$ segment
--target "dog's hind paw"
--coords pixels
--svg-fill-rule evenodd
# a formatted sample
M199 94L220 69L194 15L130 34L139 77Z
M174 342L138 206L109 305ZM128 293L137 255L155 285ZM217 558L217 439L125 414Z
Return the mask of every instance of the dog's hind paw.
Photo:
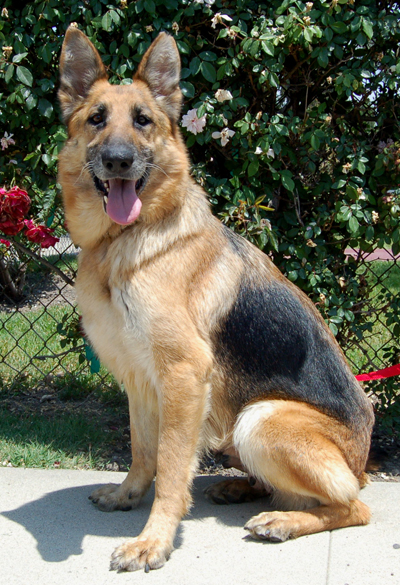
M139 503L142 495L132 491L128 492L122 485L114 484L108 484L95 490L88 498L102 511L110 512L115 510L128 511L136 507Z
M246 524L244 528L250 532L251 536L257 539L266 540L273 542L282 542L297 535L297 529L295 517L293 512L265 512L251 518Z
M267 493L264 487L260 485L251 486L247 479L231 479L229 480L225 480L212 485L205 489L204 493L207 498L208 499L217 504L226 504L250 502L260 497L267 495Z
M129 571L134 571L142 569L146 572L155 569L161 568L167 561L172 548L165 545L160 539L148 537L138 537L133 539L128 540L114 551L111 558L110 569L118 572Z

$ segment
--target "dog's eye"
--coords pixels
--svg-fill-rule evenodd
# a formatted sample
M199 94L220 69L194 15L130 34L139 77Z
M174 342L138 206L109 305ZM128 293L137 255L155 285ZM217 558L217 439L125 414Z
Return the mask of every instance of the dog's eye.
M136 119L136 123L141 126L146 126L151 123L151 120L144 115L138 115Z
M103 114L99 113L97 113L90 117L89 120L90 123L96 126L104 122L104 118Z

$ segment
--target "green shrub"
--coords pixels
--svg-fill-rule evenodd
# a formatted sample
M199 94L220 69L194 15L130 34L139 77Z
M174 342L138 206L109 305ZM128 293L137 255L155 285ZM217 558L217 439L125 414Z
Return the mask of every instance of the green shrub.
M102 1L51 0L22 3L6 0L0 23L0 41L3 57L0 66L0 124L15 142L0 152L1 180L9 185L13 180L29 190L38 216L49 224L61 217L59 192L56 182L56 158L65 136L56 99L58 59L65 29L72 21L93 40L107 66L112 83L130 83L138 62L159 31L165 30L175 37L182 59L183 114L196 110L195 124L202 126L195 135L187 117L183 130L191 154L195 179L205 187L214 209L222 221L272 255L281 270L311 296L342 345L371 328L366 304L371 291L359 269L359 258L344 260L346 247L367 251L375 247L391 248L395 255L399 252L400 175L399 86L400 60L398 56L400 11L398 2L366 0L341 0L306 2L287 0L262 3L249 0L122 0L116 4ZM387 303L385 317L394 337L386 352L394 348L400 331L398 307L394 297Z

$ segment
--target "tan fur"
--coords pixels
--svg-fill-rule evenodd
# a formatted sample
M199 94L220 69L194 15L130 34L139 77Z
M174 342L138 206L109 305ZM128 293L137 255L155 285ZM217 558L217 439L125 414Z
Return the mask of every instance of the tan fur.
M144 57L132 86L110 86L96 50L77 29L68 29L62 55L60 100L68 127L68 140L60 156L59 171L68 228L75 244L81 247L76 290L85 330L98 355L127 391L131 421L132 467L122 486L109 485L96 490L90 498L104 511L136 507L156 474L156 494L150 517L141 535L115 550L111 567L120 570L161 567L170 554L177 526L191 504L190 489L200 451L206 447L234 454L236 461L257 478L259 489L245 491L249 494L265 493L264 484L272 487L280 500L299 508L322 504L313 511L292 513L298 516L282 516L286 528L276 532L293 536L368 521L366 507L356 500L365 462L365 447L345 424L307 405L287 400L257 400L240 410L228 392L225 372L215 361L212 334L235 303L243 276L250 267L263 283L278 281L297 291L259 250L248 247L245 260L234 253L222 233L220 224L212 215L203 193L190 177L187 153L176 124L181 97L177 83L179 66L175 44L169 36L161 34ZM140 158L151 152L148 181L141 193L142 209L138 218L132 225L118 225L104 212L102 198L95 188L87 153L114 138L134 146ZM87 122L99 109L99 103L107 108L107 123L101 131ZM251 520L248 527L258 538L272 521L269 516ZM151 118L152 123L138 130L131 120L136 107ZM309 300L295 292L316 320L320 318ZM83 67L90 67L87 75L82 77Z

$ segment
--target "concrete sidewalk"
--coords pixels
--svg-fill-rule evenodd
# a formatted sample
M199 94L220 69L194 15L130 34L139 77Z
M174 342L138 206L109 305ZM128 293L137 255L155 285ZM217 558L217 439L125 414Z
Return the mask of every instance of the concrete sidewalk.
M253 585L257 584L292 585L400 585L400 483L373 483L362 492L362 500L372 507L373 522L367 527L354 527L308 536L278 544L255 542L247 537L242 525L252 516L266 509L266 501L259 500L250 504L218 506L207 501L201 492L219 478L200 475L195 481L194 494L195 503L190 516L183 521L170 560L162 569L155 571L117 574L108 570L110 554L123 540L140 532L148 517L154 493L153 488L138 509L130 512L101 513L87 498L96 485L111 482L120 483L126 474L105 472L0 468L0 534L1 582L5 585L75 585L152 584L175 585Z

